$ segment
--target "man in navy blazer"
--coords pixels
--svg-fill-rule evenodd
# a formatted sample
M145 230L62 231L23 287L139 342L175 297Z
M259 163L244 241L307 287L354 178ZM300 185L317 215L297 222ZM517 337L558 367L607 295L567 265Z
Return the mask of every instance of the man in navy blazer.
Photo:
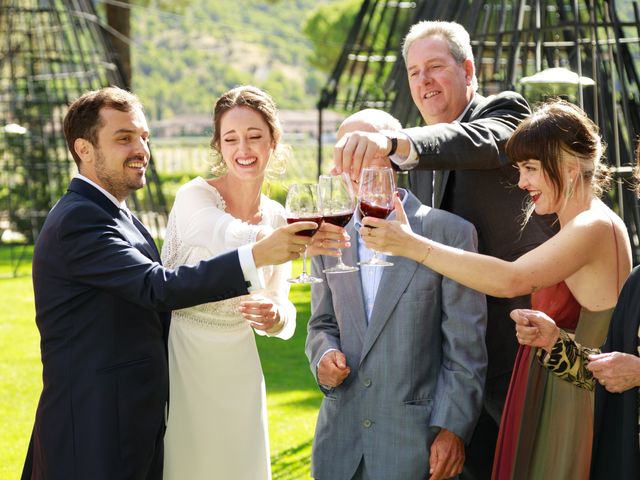
M413 25L404 40L403 53L412 98L426 125L395 132L387 131L377 133L357 132L345 137L336 146L336 171L350 171L352 178L357 178L360 167L390 156L395 167L409 171L410 189L423 203L455 214L472 223L478 232L478 252L511 261L537 246L555 233L548 218L532 218L523 229L522 221L526 192L516 188L517 174L504 153L504 146L519 123L530 114L530 109L524 98L516 92L504 92L485 98L476 92L477 82L470 38L464 27L454 22L424 21ZM471 442L467 447L467 460L461 478L465 480L482 480L490 477L498 429L518 346L509 312L516 308L527 308L530 304L529 296L506 299L487 296L488 319L486 337L488 364L483 409Z
M298 256L310 239L294 233L310 226L301 222L278 229L258 242L193 265L170 270L162 267L156 246L145 227L128 211L124 202L129 194L145 185L145 171L149 161L149 133L142 107L134 94L112 87L86 93L71 105L64 121L65 138L79 170L65 194L50 212L34 247L33 274L37 326L40 332L43 369L43 389L37 409L34 427L22 479L73 480L162 479L164 418L168 391L168 374L164 337L171 310L242 295L262 285L257 268L264 265L282 263Z

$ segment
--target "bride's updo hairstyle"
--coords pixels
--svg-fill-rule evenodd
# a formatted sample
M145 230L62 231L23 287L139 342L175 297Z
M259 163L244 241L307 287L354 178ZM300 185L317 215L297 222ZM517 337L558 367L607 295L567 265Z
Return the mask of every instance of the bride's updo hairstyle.
M215 103L213 119L213 135L210 143L213 159L212 174L217 177L224 175L227 171L227 167L220 150L220 125L222 116L230 110L236 107L247 107L260 114L268 126L273 144L273 149L267 169L267 175L272 176L282 175L286 168L286 162L290 155L290 148L280 143L282 136L282 128L279 120L275 103L270 95L256 87L248 85L236 87L223 94Z
M506 153L514 165L527 160L540 160L543 173L554 187L557 200L564 197L565 202L577 192L583 193L586 187L591 187L593 194L599 197L607 190L610 182L610 169L601 162L605 149L597 127L580 108L566 101L556 99L543 104L538 108L516 128L506 145ZM567 172L567 162L577 162L580 172L574 184Z

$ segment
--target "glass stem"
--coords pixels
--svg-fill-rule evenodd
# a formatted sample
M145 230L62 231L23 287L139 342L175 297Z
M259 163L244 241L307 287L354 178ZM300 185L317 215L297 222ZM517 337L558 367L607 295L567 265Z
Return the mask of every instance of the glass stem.
M303 253L303 258L302 275L303 277L307 277L308 276L307 271L307 250L306 247Z
M342 256L342 252L343 251L339 250L339 254L337 262L337 266L340 267L345 267L345 264L343 263Z

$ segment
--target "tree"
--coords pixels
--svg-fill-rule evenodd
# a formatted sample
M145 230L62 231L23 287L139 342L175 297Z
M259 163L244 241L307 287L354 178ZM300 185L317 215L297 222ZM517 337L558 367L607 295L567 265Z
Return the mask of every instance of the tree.
M105 5L106 10L107 22L111 30L110 34L116 57L120 67L124 83L123 87L127 89L131 89L131 62L130 47L126 40L131 39L130 28L130 0L119 0L118 4L108 3Z
M115 52L116 58L121 68L125 88L131 89L131 51L129 42L131 38L131 31L130 16L132 5L149 6L150 0L119 0L116 2L108 2L104 5L108 24L110 28L110 36ZM188 4L189 0L156 0L153 5L159 9L175 12L179 12Z
M349 32L362 3L362 0L339 0L331 3L320 5L308 15L303 27L303 33L311 40L314 50L314 55L308 60L312 65L326 72L330 72L339 57Z

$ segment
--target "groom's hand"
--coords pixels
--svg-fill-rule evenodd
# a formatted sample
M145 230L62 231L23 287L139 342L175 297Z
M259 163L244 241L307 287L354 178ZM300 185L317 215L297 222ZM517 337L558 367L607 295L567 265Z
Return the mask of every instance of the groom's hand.
M464 442L452 432L443 428L435 438L430 450L430 476L429 480L434 480L447 479L455 476L461 473L465 458Z
M337 350L332 350L323 355L323 356L318 364L317 373L318 383L321 385L332 388L339 386L350 373L350 369L347 365L345 355L341 352Z
M319 226L314 222L310 222L304 221L282 226L274 230L262 238L253 245L252 250L255 266L258 268L268 265L277 265L301 257L307 245L311 241L310 237L297 233L306 230L315 230Z

